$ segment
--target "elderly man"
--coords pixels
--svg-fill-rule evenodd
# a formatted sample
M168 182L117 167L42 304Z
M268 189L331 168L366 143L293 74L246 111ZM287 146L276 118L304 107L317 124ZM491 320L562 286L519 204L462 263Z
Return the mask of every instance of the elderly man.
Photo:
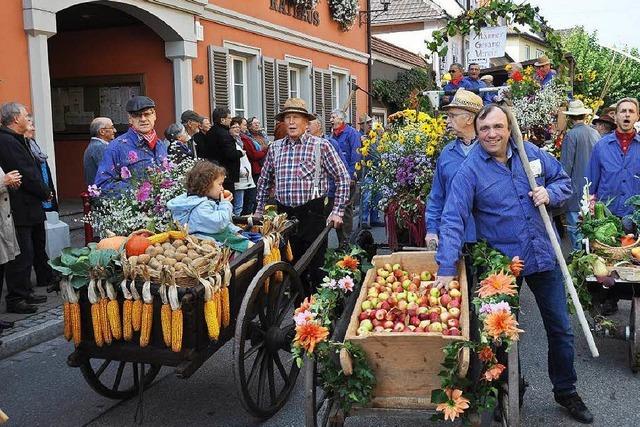
M543 87L550 83L556 75L556 71L551 69L551 63L549 59L546 55L541 55L538 59L534 64L536 71L536 78Z
M426 208L425 220L427 233L425 239L428 248L437 248L441 216L452 180L471 151L477 144L474 122L475 114L483 108L483 100L477 95L464 89L460 89L456 93L451 103L442 108L447 111L447 126L456 135L456 139L444 147L437 161L434 177ZM465 232L465 243L472 243L476 241L474 222L469 220Z
M544 151L529 143L524 143L528 159L521 159L514 143L510 138L511 124L505 111L494 103L484 107L476 116L475 125L480 145L470 153L452 181L440 224L440 241L436 257L439 266L438 275L438 286L447 286L457 272L456 265L460 257L468 223L474 220L478 239L484 239L493 247L509 257L519 256L524 262L524 269L517 283L521 286L523 277L533 293L541 313L548 340L548 369L556 402L568 409L573 418L584 423L591 423L594 418L575 390L576 374L574 367L574 338L569 317L562 275L556 261L553 249L537 206L560 207L571 196L571 182L558 161ZM537 187L531 192L522 161L528 161L537 173Z
M261 216L270 191L274 187L278 211L287 213L291 217L296 217L300 221L297 233L292 236L291 241L295 259L299 258L328 223L333 221L334 227L340 227L349 195L350 175L335 149L327 140L311 135L307 130L309 121L316 119L307 109L304 100L297 98L290 98L285 103L283 111L275 117L287 124L287 136L271 144L258 183L256 216ZM322 280L323 274L320 268L323 262L324 251L321 247L309 266L310 284L317 285ZM337 185L336 200L331 213L327 219L323 213L324 197L327 192L329 175L335 180Z
M468 76L464 77L463 81L466 82L466 87L471 90L478 90L487 87L486 83L480 79L480 65L477 63L470 63L468 67ZM484 104L488 104L492 102L493 95L488 92L482 94L478 92L483 101Z
M192 110L185 110L181 115L181 123L184 127L188 136L187 147L193 152L195 157L198 158L197 146L197 142L195 136L199 133L204 120L204 117Z
M615 104L614 106L605 108L602 111L600 115L592 120L592 124L601 137L611 132L616 128L615 117Z
M564 113L572 123L572 127L566 134L562 143L561 157L560 161L564 169L571 178L572 182L573 194L565 205L568 233L574 250L580 250L582 237L577 227L582 192L581 190L585 183L585 179L593 147L600 137L596 130L585 124L586 115L591 114L592 110L585 107L581 100L570 101L568 110Z
M128 187L129 179L133 176L138 175L145 176L147 167L160 165L167 160L167 147L159 138L154 128L156 120L155 101L145 96L136 96L128 100L125 107L128 114L130 127L127 132L113 140L108 146L95 178L95 185L105 191L117 192Z
M337 233L340 246L345 247L348 245L353 227L353 213L355 198L357 178L355 165L361 160L361 156L359 152L361 145L361 137L357 130L345 122L347 121L346 113L340 109L334 109L331 114L330 119L332 127L332 132L330 138L336 143L343 155L347 169L351 178L349 199L345 209L343 220L343 226L337 230Z
M104 117L97 117L91 122L89 130L91 139L83 155L83 165L84 177L86 185L92 185L95 181L95 177L99 166L109 143L115 138L116 130L111 119Z
M368 137L369 132L371 131L372 119L371 117L366 114L362 114L360 117L358 122L359 126L359 132L362 138L363 137Z
M443 88L444 91L456 91L460 88L470 89L469 83L464 80L464 75L463 66L458 63L453 63L449 68L449 72L451 79ZM442 99L442 103L443 105L447 104L451 101L452 97L448 95L444 95Z
M28 111L24 105L13 102L0 106L0 167L5 171L18 171L21 176L21 185L9 192L11 211L15 226L16 236L21 253L6 264L5 270L8 292L6 299L8 313L34 313L38 309L35 305L46 301L46 296L35 296L31 280L31 273L34 257L34 240L45 240L45 213L42 203L51 200L53 196L50 190L43 182L39 164L32 154L28 143L23 135L28 132L30 124Z

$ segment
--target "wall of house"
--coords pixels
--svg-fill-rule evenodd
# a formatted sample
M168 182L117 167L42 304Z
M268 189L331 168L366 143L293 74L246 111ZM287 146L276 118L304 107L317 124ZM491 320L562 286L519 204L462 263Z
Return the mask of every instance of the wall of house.
M29 78L28 43L24 28L22 12L22 0L3 0L0 15L0 26L2 38L0 45L0 58L2 58L2 65L0 65L0 103L11 101L17 101L30 107L31 101Z
M540 43L537 43L531 40L520 37L516 35L508 35L506 44L505 51L514 61L519 62L537 58L545 52L545 46ZM527 46L529 46L529 55L527 55Z

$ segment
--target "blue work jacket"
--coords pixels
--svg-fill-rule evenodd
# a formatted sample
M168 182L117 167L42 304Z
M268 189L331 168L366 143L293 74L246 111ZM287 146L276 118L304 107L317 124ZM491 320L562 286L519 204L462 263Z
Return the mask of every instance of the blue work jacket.
M470 89L470 87L468 81L466 81L466 78L463 78L459 84L457 85L451 82L447 83L443 88L444 91L455 91L460 88Z
M431 190L426 207L425 220L427 233L439 234L441 217L447 196L453 179L456 174L467 157L461 147L463 143L459 138L444 147L438 158ZM473 220L469 220L465 230L465 242L476 242L475 224ZM477 149L477 141L469 153Z
M621 217L630 214L634 209L630 206L624 206L625 201L631 196L640 194L640 135L636 134L632 141L625 156L614 131L602 137L594 146L591 157L588 170L588 177L591 182L590 193L596 195L598 199L606 202L612 200L608 207L614 215Z
M472 90L476 90L487 87L485 82L479 79L475 80L468 76L463 79L463 81L466 81L467 87ZM497 92L494 93L488 92L484 93L477 94L482 98L485 105L489 104L493 102L493 97Z
M105 152L96 174L95 184L104 191L119 190L127 188L129 179L123 178L121 174L122 168L126 166L133 177L140 176L146 174L146 169L151 166L159 166L167 157L167 145L159 139L154 150L150 149L145 139L131 127L127 132L110 142Z
M510 141L510 161L506 164L502 164L489 155L481 145L471 152L454 178L445 205L440 226L440 239L436 259L439 265L438 276L456 276L457 270L456 265L461 255L466 224L475 219L476 232L478 240L485 240L493 247L509 257L518 256L525 262L523 275L552 270L556 265L556 258L540 214L528 194L531 188L514 144ZM535 173L537 168L536 183L548 190L550 201L549 208L560 207L571 195L571 180L556 159L531 143L525 142L525 151Z
M334 146L337 146L342 153L351 179L355 179L356 175L355 164L361 160L361 156L358 150L361 146L361 136L359 132L350 125L346 125L343 131L340 135L336 135L332 132L330 139L335 142Z
M550 70L545 77L541 80L538 77L537 79L540 83L542 87L543 87L550 83L556 75L557 74L555 70Z

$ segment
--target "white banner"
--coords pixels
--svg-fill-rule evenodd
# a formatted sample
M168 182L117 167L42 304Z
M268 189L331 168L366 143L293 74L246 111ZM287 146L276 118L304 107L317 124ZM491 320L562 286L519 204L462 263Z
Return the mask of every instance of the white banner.
M469 36L468 63L477 62L488 67L489 58L496 58L504 56L505 52L507 28L505 25L500 27L483 27L479 34L472 30Z

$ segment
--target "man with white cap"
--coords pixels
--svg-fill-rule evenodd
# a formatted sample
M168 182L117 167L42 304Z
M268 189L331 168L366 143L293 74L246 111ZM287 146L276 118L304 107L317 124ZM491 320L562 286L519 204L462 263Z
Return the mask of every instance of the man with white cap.
M569 103L569 109L564 113L572 123L572 127L566 134L563 140L560 161L564 169L571 178L573 191L572 195L565 204L568 233L574 250L580 249L582 237L577 227L578 215L580 210L581 190L584 184L593 147L600 137L597 131L585 123L586 116L592 114L592 110L585 107L582 101L574 100Z
M556 71L551 69L551 63L549 58L545 55L541 55L534 64L536 71L536 78L540 83L542 87L543 87L550 83L556 75Z

